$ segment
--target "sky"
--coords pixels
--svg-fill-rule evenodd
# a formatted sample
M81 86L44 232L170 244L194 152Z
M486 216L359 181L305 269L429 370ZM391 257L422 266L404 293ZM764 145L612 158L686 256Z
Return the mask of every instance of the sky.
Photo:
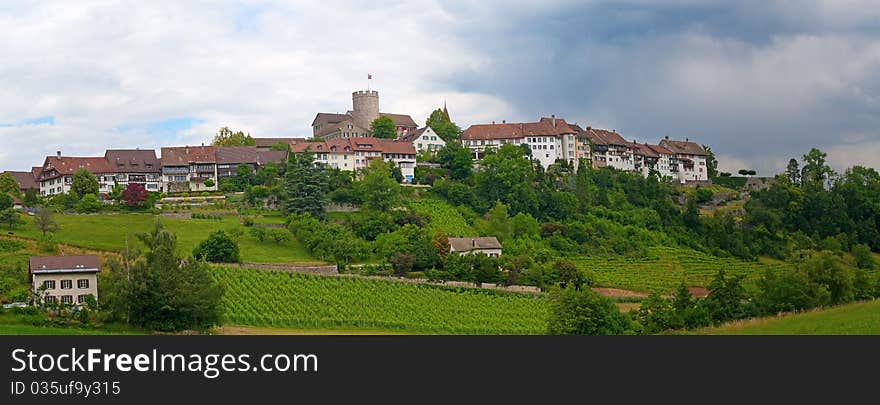
M302 137L311 135L310 123L317 112L344 112L351 108L351 92L369 87L379 91L382 112L409 114L422 126L432 110L445 104L460 127L493 121L526 122L554 114L581 125L615 130L627 139L656 144L665 135L711 146L723 172L749 168L769 176L783 169L791 157L801 157L814 146L826 152L833 167L840 171L855 164L880 167L880 12L877 0L757 0L724 1L680 0L368 1L104 1L0 1L0 170L28 170L59 150L68 156L102 155L106 148L151 148L208 143L219 127L226 126L261 137Z

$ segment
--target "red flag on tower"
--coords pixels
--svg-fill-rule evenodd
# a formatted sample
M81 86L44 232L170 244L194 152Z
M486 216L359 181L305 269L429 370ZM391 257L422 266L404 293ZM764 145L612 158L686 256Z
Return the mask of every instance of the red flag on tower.
M372 79L372 76L369 72L368 75L368 79Z

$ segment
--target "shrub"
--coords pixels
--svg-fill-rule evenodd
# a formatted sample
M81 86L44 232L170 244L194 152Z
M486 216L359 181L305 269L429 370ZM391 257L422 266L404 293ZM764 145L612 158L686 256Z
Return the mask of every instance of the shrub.
M550 312L548 323L548 334L555 335L620 335L631 329L630 320L619 311L613 301L588 289L577 290L572 285L563 289L556 289L551 293Z
M264 242L267 236L267 233L265 228L261 227L251 227L249 232L253 237L257 239L261 242Z
M268 236L277 244L280 245L287 242L291 239L291 234L288 230L282 229L272 229L270 228L267 232Z
M93 213L98 212L102 208L102 204L98 198L95 194L86 194L76 206L77 212L84 213Z
M870 247L864 244L857 244L852 247L852 254L855 260L857 268L870 270L874 269L875 265L875 261L872 255Z
M240 258L239 247L237 243L223 230L219 230L209 235L208 239L201 242L193 251L193 256L198 260L204 260L209 262L228 263L239 262Z

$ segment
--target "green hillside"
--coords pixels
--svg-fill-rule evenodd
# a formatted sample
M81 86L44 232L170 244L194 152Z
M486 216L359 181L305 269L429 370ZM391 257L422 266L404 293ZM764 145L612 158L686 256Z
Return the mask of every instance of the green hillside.
M762 318L731 323L718 327L700 331L699 333L727 335L880 335L880 300L856 303L834 308L781 317Z

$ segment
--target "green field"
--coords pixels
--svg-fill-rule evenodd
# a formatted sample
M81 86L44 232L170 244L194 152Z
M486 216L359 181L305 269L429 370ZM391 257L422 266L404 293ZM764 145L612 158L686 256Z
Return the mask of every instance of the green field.
M875 300L842 306L834 308L781 317L763 318L731 323L719 327L702 330L696 333L731 335L880 335L880 300Z
M223 300L225 310L224 325L243 325L297 329L349 329L381 330L431 334L541 334L546 332L546 299L523 294L505 293L469 288L451 288L420 284L342 276L317 276L293 273L234 268L214 267L213 274L226 288Z
M295 238L280 245L270 241L260 242L248 233L248 229L238 223L237 217L227 216L221 220L160 218L166 228L177 235L178 242L178 251L182 254L192 254L193 248L213 231L239 228L244 232L239 241L242 261L264 263L315 262ZM55 234L55 241L69 245L92 249L118 251L124 249L127 237L130 243L140 244L134 234L149 232L158 216L154 215L125 213L121 214L87 215L55 215L61 229ZM41 236L31 219L26 224L15 231L17 235L35 239Z
M432 199L425 199L423 200L414 200L407 203L407 206L421 216L425 217L428 221L427 228L431 236L440 230L449 236L467 236L474 235L474 231L456 208L442 200Z
M670 293L683 281L689 286L707 286L720 269L724 269L726 273L744 275L747 280L754 280L768 268L784 267L789 265L782 263L756 262L744 261L734 258L721 258L686 248L666 247L653 247L649 249L649 257L599 256L579 257L573 260L581 269L592 271L598 286L619 288L644 292Z

